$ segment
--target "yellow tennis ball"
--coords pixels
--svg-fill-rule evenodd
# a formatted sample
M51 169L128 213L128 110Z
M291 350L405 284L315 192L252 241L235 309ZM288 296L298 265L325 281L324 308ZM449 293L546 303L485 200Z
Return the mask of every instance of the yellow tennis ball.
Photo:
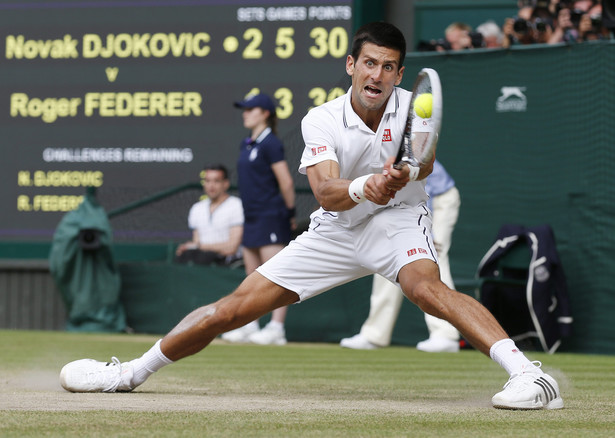
M414 103L414 108L415 112L419 117L423 118L427 118L431 117L432 111L432 101L433 101L431 93L424 93L419 95L416 99Z

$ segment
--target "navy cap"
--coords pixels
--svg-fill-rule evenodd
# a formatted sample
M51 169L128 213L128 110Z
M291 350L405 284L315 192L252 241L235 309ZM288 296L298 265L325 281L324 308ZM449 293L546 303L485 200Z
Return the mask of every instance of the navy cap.
M263 93L259 93L261 94L251 95L242 101L233 103L235 107L244 109L249 108L254 108L258 107L269 111L273 114L275 114L275 105L271 98L267 95Z

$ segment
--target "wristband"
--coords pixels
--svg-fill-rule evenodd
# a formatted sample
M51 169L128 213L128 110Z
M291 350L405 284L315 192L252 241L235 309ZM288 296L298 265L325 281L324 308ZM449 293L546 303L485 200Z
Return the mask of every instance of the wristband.
M287 208L288 215L290 218L294 218L296 215L296 207L292 207L294 208Z
M354 202L358 203L362 203L367 200L364 194L364 187L367 180L374 174L369 174L358 177L351 182L348 188L348 192L350 197Z

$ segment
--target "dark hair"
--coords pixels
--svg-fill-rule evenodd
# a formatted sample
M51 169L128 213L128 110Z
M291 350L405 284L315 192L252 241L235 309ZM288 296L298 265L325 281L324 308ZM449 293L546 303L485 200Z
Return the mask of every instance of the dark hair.
M406 41L401 31L392 24L383 22L373 22L361 26L356 32L352 42L351 55L356 61L361 52L364 43L371 43L383 47L394 49L400 52L399 64L399 68L403 67L406 51Z
M216 163L218 164L209 164L205 165L203 169L204 171L213 170L219 171L223 172L223 175L225 180L229 179L229 175L228 170L223 164Z
M273 133L273 134L277 135L277 121L278 123L277 115L276 111L271 112L270 110L270 114L267 118L266 122L268 126L269 127L270 127Z

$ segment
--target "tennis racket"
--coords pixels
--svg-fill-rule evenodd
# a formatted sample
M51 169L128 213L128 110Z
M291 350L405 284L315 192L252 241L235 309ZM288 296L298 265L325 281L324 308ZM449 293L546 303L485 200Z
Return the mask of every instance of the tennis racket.
M416 179L420 167L431 163L434 156L440 131L442 115L442 97L441 84L437 72L429 68L423 68L418 74L413 87L406 126L397 157L395 167L399 169L406 163L411 166L411 179Z

